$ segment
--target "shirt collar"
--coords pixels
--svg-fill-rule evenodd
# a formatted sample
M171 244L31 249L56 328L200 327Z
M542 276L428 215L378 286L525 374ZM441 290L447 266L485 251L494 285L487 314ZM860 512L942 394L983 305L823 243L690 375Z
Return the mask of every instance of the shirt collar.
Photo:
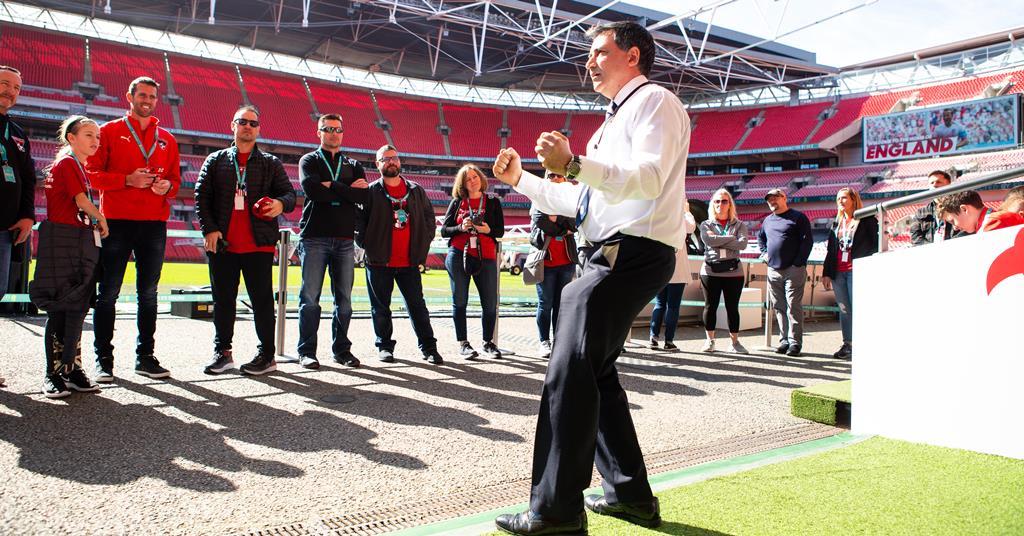
M630 93L640 86L648 81L647 77L641 74L630 80L626 85L622 87L609 104L607 110L608 113L614 113Z
M126 111L125 116L125 121L130 121L134 128L138 129L140 132L142 129L141 124L132 117L130 111ZM152 116L151 115L148 129L150 127L155 127L159 124L159 120L156 116Z

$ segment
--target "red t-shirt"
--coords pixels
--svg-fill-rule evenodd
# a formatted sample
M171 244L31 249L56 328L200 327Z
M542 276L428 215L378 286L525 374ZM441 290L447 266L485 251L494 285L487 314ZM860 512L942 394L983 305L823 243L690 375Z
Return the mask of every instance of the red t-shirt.
M478 243L484 260L496 260L496 242L492 237L482 234L478 234ZM470 238L471 233L466 232L458 234L451 239L451 246L461 251L465 251L465 247ZM465 211L461 205L456 217L456 224L461 225L468 215L468 211ZM479 210L482 197L475 199L468 199L468 207L475 212ZM470 248L469 255L477 257L477 250ZM486 202L483 209L486 211Z
M227 251L235 254L254 253L275 253L275 246L257 246L254 239L250 214L251 207L247 196L242 209L232 210L228 231L226 239L228 243ZM237 153L240 174L244 173L248 158L251 153L242 153Z
M45 180L44 185L47 207L47 219L55 223L73 225L84 228L89 228L79 216L80 211L74 199L76 195L87 191L85 179L74 160L71 156L66 156L53 165Z
M392 231L391 254L387 266L394 268L405 268L410 266L409 250L411 230L411 215L409 215L408 199L402 203L404 209L407 213L407 219L404 225L400 229L392 225ZM402 199L408 192L407 186L403 178L398 185L393 187L385 184L388 195L396 199ZM398 211L394 207L393 203L393 210Z
M546 268L553 268L566 265L572 262L568 254L568 246L563 235L558 237L553 237L548 246L548 254L545 259L544 264Z
M1002 211L996 211L988 214L982 221L980 232L990 231L1014 226L1024 224L1024 216L1018 213Z

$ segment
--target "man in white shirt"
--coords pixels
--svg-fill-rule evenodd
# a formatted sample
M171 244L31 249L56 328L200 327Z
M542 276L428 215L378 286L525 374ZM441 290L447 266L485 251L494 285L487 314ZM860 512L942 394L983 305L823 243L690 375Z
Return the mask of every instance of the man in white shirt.
M530 509L520 514L498 516L497 527L512 534L577 534L586 532L585 507L596 513L618 517L652 528L661 524L658 502L652 493L624 391L619 383L615 363L634 318L672 277L676 249L684 248L684 180L691 122L675 94L646 80L656 55L652 36L644 27L633 22L619 22L592 28L587 34L594 39L586 66L597 92L611 100L606 121L586 146L586 156L573 156L567 138L559 132L542 133L534 150L546 170L578 180L579 184L549 182L523 170L516 149L505 149L496 157L494 176L528 196L539 210L547 214L576 217L580 230L590 244L584 274L564 288L550 364L544 386L535 441ZM581 496L590 481L593 459L603 479L604 496Z

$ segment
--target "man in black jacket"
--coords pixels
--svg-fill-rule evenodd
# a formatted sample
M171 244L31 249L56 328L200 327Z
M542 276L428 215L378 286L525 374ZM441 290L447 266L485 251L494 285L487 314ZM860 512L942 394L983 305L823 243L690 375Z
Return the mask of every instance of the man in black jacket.
M275 248L279 235L277 216L294 208L296 196L280 161L274 156L261 152L256 145L260 125L258 111L249 105L236 110L231 124L234 140L233 147L210 154L204 163L195 187L196 211L205 240L214 303L215 345L214 357L203 371L208 374L217 374L233 367L232 346L239 278L243 275L252 306L257 335L260 342L257 354L252 361L239 367L242 373L257 375L276 371L274 333L275 319L272 283L272 267Z
M340 152L343 136L342 117L336 114L325 114L318 119L318 133L321 143L318 149L303 156L300 160L301 186L305 193L298 250L302 271L302 285L299 298L299 338L297 348L300 364L307 369L316 369L320 367L316 355L318 330L321 312L320 301L325 271L330 270L332 293L335 304L332 325L332 345L333 359L340 364L351 367L358 367L360 362L351 352L351 342L347 334L352 313L351 298L354 274L354 250L353 245L356 205L366 202L368 186L363 168L356 160L347 158Z
M423 188L401 176L401 160L394 146L384 145L376 152L376 163L382 177L369 186L367 201L359 213L356 242L365 252L367 285L379 359L386 363L395 362L392 317L390 306L391 296L396 282L403 296L424 359L434 364L442 364L443 360L438 352L423 294L419 266L425 263L436 228L433 210Z
M916 211L912 219L910 230L912 246L918 246L961 236L964 234L954 228L952 224L943 221L937 217L936 206L937 201L933 200ZM929 189L933 190L951 184L951 178L947 172L940 170L935 170L928 175Z
M0 257L0 300L7 293L12 249L26 241L31 235L31 229L34 223L34 191L36 176L28 138L20 126L13 122L8 115L9 110L15 105L21 89L22 82L20 72L12 67L0 65L0 164L3 176L0 180Z

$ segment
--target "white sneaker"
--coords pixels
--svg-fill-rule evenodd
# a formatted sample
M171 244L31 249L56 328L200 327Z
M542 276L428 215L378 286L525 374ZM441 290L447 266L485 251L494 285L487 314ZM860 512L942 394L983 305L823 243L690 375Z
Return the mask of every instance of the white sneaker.
M539 347L540 358L547 358L551 356L552 345L550 341L541 341Z
M749 354L749 351L738 341L731 343L730 347L728 351L732 353L741 354Z
M707 339L701 349L701 351L706 353L710 353L715 351L715 339Z

